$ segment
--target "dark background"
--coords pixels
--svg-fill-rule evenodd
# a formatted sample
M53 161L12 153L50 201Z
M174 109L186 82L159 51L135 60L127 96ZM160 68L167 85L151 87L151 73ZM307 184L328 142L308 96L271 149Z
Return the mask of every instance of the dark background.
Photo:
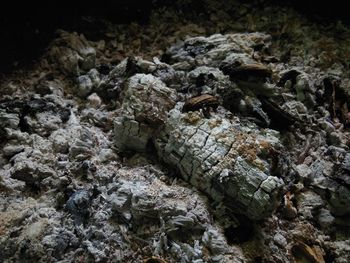
M6 1L1 1L0 16L0 74L11 70L16 67L15 61L19 62L18 67L30 62L34 58L39 56L53 37L56 29L60 28L82 32L91 30L94 26L97 32L99 23L92 23L83 19L84 16L89 16L106 19L116 23L129 23L135 21L142 24L147 22L149 16L152 9L165 6L180 8L176 0L110 0L80 1L73 0L69 1L48 0L44 2L42 1L17 1L13 0L12 2ZM306 0L303 1L299 0L261 0L259 5L273 4L282 6L285 5L291 6L313 19L326 23L340 19L345 23L349 23L350 16L347 14L346 1L334 0L330 2ZM203 6L200 0L192 0L190 8L192 12L200 12Z

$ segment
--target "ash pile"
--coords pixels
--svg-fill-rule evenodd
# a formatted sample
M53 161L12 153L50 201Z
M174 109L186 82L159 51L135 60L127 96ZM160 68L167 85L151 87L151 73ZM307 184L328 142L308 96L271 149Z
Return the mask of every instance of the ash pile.
M218 34L190 37L168 46L161 56L148 59L137 56L124 56L115 65L108 60L108 52L124 48L112 42L89 41L83 35L61 31L38 63L22 80L23 72L2 84L0 104L0 208L0 261L5 262L315 262L350 262L350 149L349 79L340 65L325 69L317 66L316 58L304 60L300 54L287 54L276 47L274 35L259 32Z

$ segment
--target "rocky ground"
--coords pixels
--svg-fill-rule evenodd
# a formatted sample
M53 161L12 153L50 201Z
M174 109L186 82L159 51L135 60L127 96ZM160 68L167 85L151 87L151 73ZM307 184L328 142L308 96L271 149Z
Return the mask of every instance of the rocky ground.
M101 29L84 34L59 30L42 57L28 69L24 69L2 76L0 90L0 262L291 262L350 262L350 128L349 95L350 28L340 22L318 23L286 7L234 2L223 3L207 0L200 14L194 16L189 1L181 1L181 12L176 8L154 10L147 24L116 25L100 20Z

